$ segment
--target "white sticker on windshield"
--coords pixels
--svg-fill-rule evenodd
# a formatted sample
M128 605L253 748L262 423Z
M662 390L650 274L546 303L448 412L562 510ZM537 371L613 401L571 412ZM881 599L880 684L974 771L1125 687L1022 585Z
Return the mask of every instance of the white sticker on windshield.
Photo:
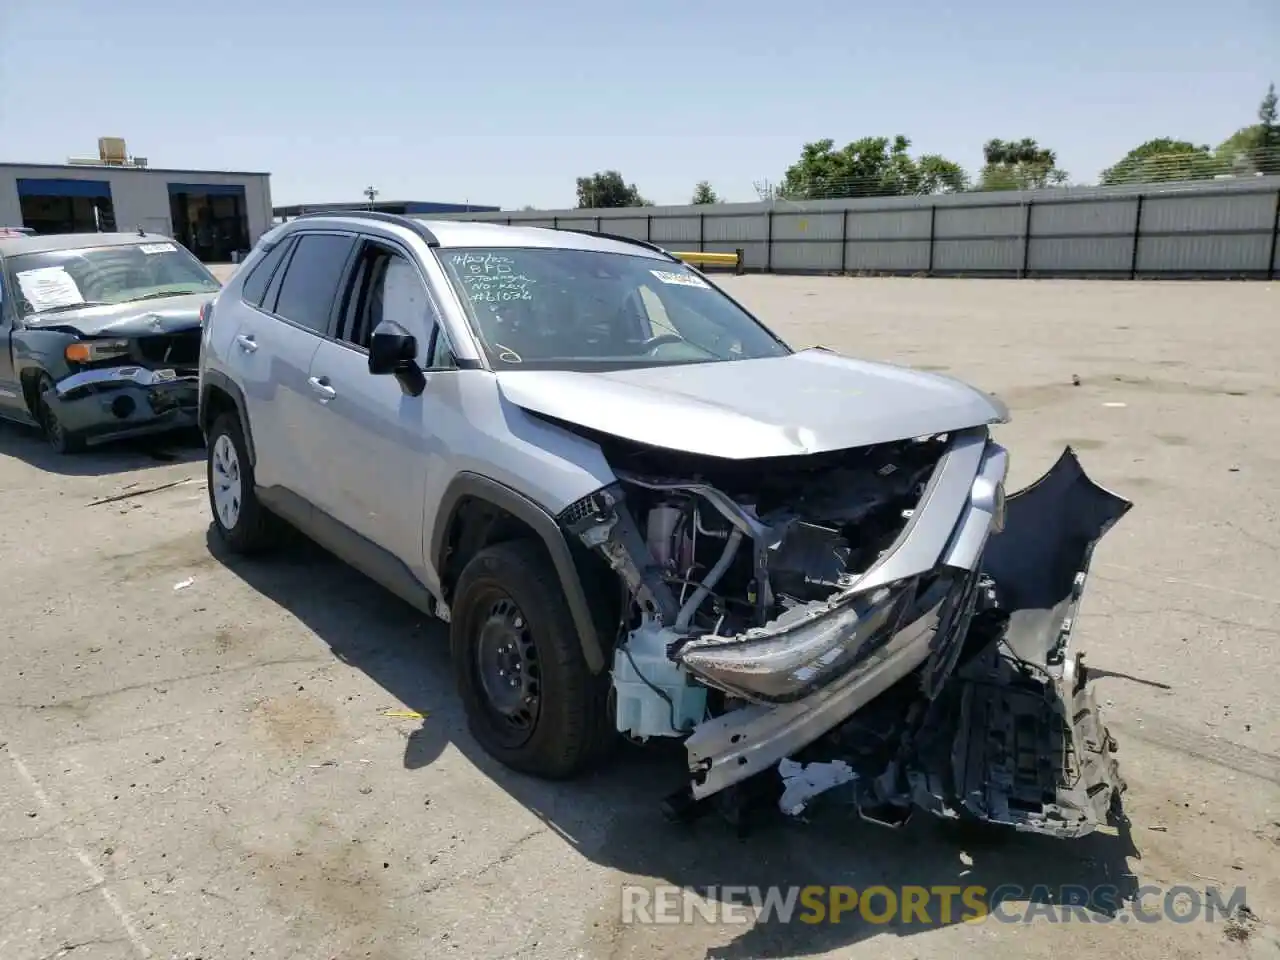
M140 245L141 251L145 254L157 254L173 252L177 249L173 243L154 243L152 244L144 244Z
M657 270L649 271L660 281L666 284L681 285L708 289L708 284L697 275Z
M84 299L75 281L63 266L52 266L17 272L16 276L24 298L31 304L33 311L38 312L53 308L84 303Z

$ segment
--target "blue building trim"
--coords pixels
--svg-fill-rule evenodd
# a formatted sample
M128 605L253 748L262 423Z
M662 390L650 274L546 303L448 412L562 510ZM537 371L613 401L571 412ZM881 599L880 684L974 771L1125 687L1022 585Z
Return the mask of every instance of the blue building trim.
M36 196L77 197L111 199L110 183L106 181L69 178L18 178L16 182L18 196Z
M171 196L179 193L213 195L237 195L243 197L246 191L243 184L215 184L181 183L171 182L167 184L168 192Z

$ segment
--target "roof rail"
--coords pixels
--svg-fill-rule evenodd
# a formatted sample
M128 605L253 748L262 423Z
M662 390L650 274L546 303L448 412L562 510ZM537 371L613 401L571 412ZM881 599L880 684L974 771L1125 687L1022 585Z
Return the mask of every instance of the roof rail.
M380 211L362 210L318 210L299 214L292 220L321 217L370 219L405 227L415 232L430 246L439 246L439 241L429 228L421 221L407 216Z
M565 232L572 232L639 246L662 255L667 259L676 262L681 262L678 258L663 248L651 242L627 236L598 231L563 228L555 228Z

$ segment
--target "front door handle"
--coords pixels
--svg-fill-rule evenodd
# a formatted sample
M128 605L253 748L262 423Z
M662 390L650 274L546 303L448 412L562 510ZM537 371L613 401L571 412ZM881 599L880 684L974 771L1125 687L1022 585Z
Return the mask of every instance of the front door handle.
M236 337L236 341L240 348L246 352L252 353L258 349L258 345L252 335L240 335Z
M336 390L330 385L327 377L310 377L308 382L312 389L322 401L320 402L325 402L336 397Z

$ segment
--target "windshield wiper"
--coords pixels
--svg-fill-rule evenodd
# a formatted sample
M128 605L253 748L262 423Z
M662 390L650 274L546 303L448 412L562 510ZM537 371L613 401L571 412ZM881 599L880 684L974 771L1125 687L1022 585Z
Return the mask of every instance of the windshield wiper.
M76 310L91 307L107 306L112 305L106 302L96 301L83 301L81 302L62 304L49 307L35 312L29 316L36 318L49 314L71 310Z
M173 291L155 292L128 299L120 302L125 303L139 302L145 300L165 298L190 295L210 291L200 290L186 290L182 291Z

